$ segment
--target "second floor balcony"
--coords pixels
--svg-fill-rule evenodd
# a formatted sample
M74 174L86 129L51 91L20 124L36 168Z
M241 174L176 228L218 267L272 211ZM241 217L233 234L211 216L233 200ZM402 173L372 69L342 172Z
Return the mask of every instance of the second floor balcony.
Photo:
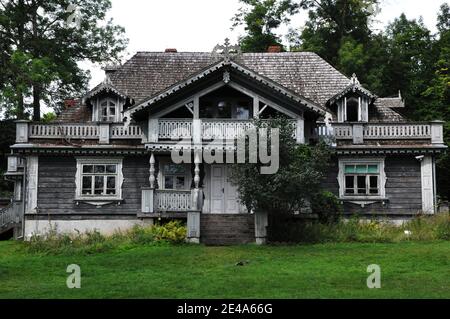
M21 144L32 143L44 140L54 141L58 139L75 140L85 140L96 141L100 144L110 144L114 141L137 140L144 144L149 143L172 143L182 140L204 143L214 140L234 140L255 126L251 120L207 119L162 119L150 119L148 123L148 129L144 130L142 126L136 124L130 125L119 123L83 123L79 124L59 123L33 123L22 121L17 121L16 143ZM333 123L329 125L319 124L315 126L307 125L307 129L302 121L293 120L294 136L298 143L303 143L313 137L349 144L364 144L373 141L419 141L424 144L443 145L443 121L407 123Z

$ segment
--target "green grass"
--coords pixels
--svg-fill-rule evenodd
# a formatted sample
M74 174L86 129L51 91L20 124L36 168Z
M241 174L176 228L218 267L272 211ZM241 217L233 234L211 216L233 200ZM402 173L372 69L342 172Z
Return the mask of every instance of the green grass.
M154 246L119 246L105 252L93 254L40 254L30 253L21 242L0 242L0 298L450 298L450 242L409 242L385 244L346 243L291 246L265 246L208 247L192 245L172 246L168 245ZM82 276L81 289L67 289L66 284L68 264L80 264ZM368 289L366 285L367 274L366 269L369 264L381 265L381 289ZM249 261L243 266L235 266L237 261Z

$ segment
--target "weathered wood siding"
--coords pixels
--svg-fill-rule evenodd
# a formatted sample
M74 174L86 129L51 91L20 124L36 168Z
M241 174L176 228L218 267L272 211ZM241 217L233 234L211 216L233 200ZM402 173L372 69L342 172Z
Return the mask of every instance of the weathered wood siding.
M82 215L111 216L116 217L122 215L135 215L141 211L141 187L149 186L149 157L123 157L123 173L124 181L122 187L124 200L119 206L115 204L110 204L100 208L80 202L78 206L74 201L76 186L75 182L76 168L76 160L72 157L39 157L38 198L38 206L40 214L76 216L77 215Z
M386 196L389 200L384 207L381 203L370 204L363 208L359 205L348 203L344 203L344 212L348 214L358 213L367 214L408 215L415 214L421 211L422 207L421 180L420 162L412 156L410 157L386 157L385 164L385 169L387 181L386 184ZM329 172L323 184L324 188L339 196L338 171L338 161L334 160L330 168Z

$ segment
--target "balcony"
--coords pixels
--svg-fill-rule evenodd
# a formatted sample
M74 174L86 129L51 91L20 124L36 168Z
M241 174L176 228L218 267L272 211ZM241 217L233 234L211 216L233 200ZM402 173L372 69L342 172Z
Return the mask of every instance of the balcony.
M443 122L437 121L426 123L332 123L330 127L320 123L316 130L316 136L323 139L332 139L344 141L346 140L350 141L354 144L362 144L366 141L375 140L418 140L428 142L432 144L443 144Z
M54 139L77 140L96 140L101 144L109 144L111 140L131 140L135 139L140 140L144 138L144 137L141 127L137 125L132 125L126 126L121 123L90 123L86 124L82 123L78 124L62 123L51 123L47 124L39 123L31 123L27 121L17 121L16 132L16 143L27 143L31 140Z
M196 142L216 140L234 140L244 135L249 130L255 127L251 120L215 119L200 119L196 120L188 119L151 119L149 125L149 143L176 141L184 139L192 140ZM301 144L303 141L303 125L298 125L297 121L293 120L294 130L294 136Z

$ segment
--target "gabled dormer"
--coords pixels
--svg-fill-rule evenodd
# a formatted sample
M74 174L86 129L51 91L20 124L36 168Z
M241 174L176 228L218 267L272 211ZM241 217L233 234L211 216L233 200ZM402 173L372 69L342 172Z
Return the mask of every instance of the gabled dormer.
M341 123L348 122L369 122L369 107L377 97L369 91L362 87L355 74L353 75L348 86L343 90L330 99L328 103L332 109L336 110L337 118L337 122Z
M127 96L116 88L112 83L108 75L106 75L105 80L95 88L89 92L85 99L86 104L90 106L92 110L92 122L107 122L118 123L123 121L123 113L124 108L127 103Z

